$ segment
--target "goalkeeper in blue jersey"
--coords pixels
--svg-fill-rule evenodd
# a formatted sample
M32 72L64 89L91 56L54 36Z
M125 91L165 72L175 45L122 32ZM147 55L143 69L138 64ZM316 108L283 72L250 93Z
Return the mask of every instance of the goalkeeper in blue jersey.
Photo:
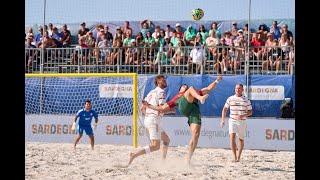
M95 118L94 129L96 129L98 121L98 113L97 115L96 111L92 110L91 102L90 100L86 100L85 103L85 107L77 112L77 114L72 125L72 130L78 129L77 130L78 135L77 138L75 140L74 145L74 149L76 149L76 146L83 134L83 130L89 136L92 150L94 150L94 136L93 131L91 126L91 122L93 117ZM77 125L76 127L76 122L79 117L78 127Z

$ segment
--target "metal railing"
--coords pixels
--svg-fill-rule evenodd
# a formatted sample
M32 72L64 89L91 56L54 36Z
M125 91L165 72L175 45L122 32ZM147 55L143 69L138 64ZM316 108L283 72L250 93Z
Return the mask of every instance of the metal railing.
M294 46L260 47L250 47L249 56L243 47L233 47L225 46L207 47L203 46L204 57L202 61L196 61L189 57L193 47L183 46L185 47L136 47L106 48L48 48L44 49L38 48L25 48L25 69L26 73L86 73L127 72L135 72L139 74L171 74L175 75L194 74L223 74L228 75L245 74L245 57L250 57L247 66L250 74L294 74Z

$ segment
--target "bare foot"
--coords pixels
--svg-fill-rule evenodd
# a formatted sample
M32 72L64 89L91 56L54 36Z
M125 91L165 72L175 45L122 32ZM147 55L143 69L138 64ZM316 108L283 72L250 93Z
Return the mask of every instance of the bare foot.
M206 99L207 99L209 95L207 94L203 96L202 95L200 102L202 104L204 104Z
M129 161L127 167L131 164L134 158L134 153L131 152L129 155Z

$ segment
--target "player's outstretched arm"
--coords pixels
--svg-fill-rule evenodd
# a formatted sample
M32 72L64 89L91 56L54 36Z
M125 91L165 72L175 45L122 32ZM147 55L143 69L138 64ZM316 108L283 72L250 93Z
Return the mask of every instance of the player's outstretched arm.
M154 106L149 104L145 101L143 101L143 105L151 109L158 111L165 112L170 111L170 109L171 109L167 103L164 104L160 106Z
M220 81L222 80L222 76L220 74L215 81L214 81L208 86L202 89L201 90L203 94L208 94L211 90L215 88Z

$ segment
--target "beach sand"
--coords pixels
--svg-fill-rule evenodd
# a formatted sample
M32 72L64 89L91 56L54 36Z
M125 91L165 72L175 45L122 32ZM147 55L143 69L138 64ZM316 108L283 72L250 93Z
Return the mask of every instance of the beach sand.
M168 153L166 161L161 161L161 151L154 152L150 154L141 156L135 159L128 168L120 167L128 163L129 152L138 150L131 146L125 145L117 145L99 144L95 145L95 150L92 151L89 144L80 143L77 147L76 151L73 150L73 145L69 143L52 143L26 142L25 149L25 179L94 179L128 179L132 180L155 179L165 180L174 179L215 179L219 180L228 179L264 179L268 180L273 179L295 179L295 152L279 151L243 150L241 161L236 163L232 162L232 155L230 149L200 148L196 149L191 162L191 166L187 166L185 159L187 152L187 147L169 147Z

